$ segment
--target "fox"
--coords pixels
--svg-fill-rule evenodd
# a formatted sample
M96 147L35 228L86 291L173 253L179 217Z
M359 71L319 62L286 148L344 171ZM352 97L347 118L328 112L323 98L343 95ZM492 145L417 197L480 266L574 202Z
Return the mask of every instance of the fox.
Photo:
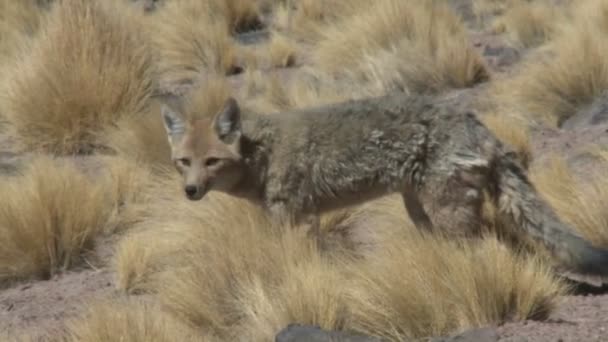
M515 227L516 234L539 242L547 248L565 274L589 276L601 279L608 274L608 250L593 245L562 220L535 188L514 153L483 124L472 109L457 108L433 95L392 93L373 97L343 100L342 102L272 113L260 113L243 109L234 96L228 94L219 111L203 116L190 95L163 95L160 111L170 146L172 163L183 179L183 190L187 199L198 202L213 190L251 201L264 208L273 220L282 224L309 223L314 234L319 234L319 215L328 211L358 204L389 194L401 194L406 213L419 231L475 235L481 225L484 194L488 194L501 220Z

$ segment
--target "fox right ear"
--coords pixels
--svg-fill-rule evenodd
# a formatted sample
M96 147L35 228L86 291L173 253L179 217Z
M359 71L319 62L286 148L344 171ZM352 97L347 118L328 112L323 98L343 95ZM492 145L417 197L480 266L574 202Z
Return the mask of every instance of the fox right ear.
M184 121L180 114L179 114L172 108L165 104L161 105L161 112L165 129L166 129L168 135L172 135L181 134L185 132L185 126Z
M161 107L161 114L163 121L164 126L168 135L172 136L184 133L185 129L185 124L184 119L181 113L181 104L176 96L172 95L168 95L163 97Z

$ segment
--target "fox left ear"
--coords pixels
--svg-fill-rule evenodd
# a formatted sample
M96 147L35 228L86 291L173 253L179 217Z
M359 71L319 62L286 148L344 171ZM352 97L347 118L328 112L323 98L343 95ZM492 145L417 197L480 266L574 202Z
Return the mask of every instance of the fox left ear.
M214 126L216 133L223 142L232 143L234 139L239 137L241 132L241 122L240 109L238 103L233 97L229 97L226 101L223 108L216 116Z

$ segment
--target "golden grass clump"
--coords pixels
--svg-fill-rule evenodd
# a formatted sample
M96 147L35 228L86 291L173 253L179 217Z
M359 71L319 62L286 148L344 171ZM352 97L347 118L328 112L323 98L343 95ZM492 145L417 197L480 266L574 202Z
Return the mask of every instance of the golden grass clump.
M502 142L515 152L518 160L525 169L528 169L533 159L528 123L524 118L517 117L513 115L507 115L503 113L492 112L479 117L482 121L494 134Z
M494 86L495 96L499 105L525 113L533 119L543 121L556 126L561 126L567 119L576 114L578 110L591 103L598 96L608 89L608 62L605 57L608 53L608 41L605 34L598 34L596 21L591 20L589 16L580 15L573 18L575 24L563 25L559 35L546 46L551 55L542 55L536 60L525 63L514 76ZM596 10L601 13L600 9L596 6ZM590 13L590 9L582 13Z
M336 0L332 1L316 0L307 0L293 1L287 0L275 5L274 10L274 26L279 30L288 32L299 40L306 42L313 42L320 38L322 33L326 26L341 18L347 17L369 4L366 0Z
M295 65L296 61L296 54L297 46L293 40L284 35L276 31L272 33L271 39L269 43L268 50L269 57L271 66L276 67L291 67Z
M160 113L160 101L153 101L147 110L140 115L121 118L115 125L107 126L97 137L99 141L102 145L107 147L119 156L125 158L153 167L164 167L171 166L171 152L167 137L166 131L163 125Z
M34 159L21 176L0 178L0 186L3 194L0 207L0 282L29 278L48 278L57 273L78 264L82 252L92 247L94 236L106 227L109 207L103 183L98 184L89 179L73 165L63 164L49 157L40 156Z
M556 211L562 220L570 224L584 236L596 245L604 247L608 246L608 204L608 181L599 172L590 174L591 178L585 181L576 178L568 166L565 160L554 155L548 159L547 165L534 168L530 175L531 180L545 198Z
M82 265L82 261L95 246L95 237L123 231L141 220L143 211L142 207L149 199L142 190L149 188L154 179L150 171L131 162L113 157L106 157L99 160L91 160L93 167L99 167L102 172L89 174L74 162L67 159L38 155L31 158L18 175L0 177L0 184L3 194L0 212L0 284L14 280L31 279L46 279L67 269ZM107 260L98 260L103 264ZM98 262L92 258L90 262Z
M289 79L282 79L280 74L265 74L259 70L247 71L245 75L246 88L243 96L246 100L247 107L259 112L269 113L322 105L359 97L373 93L365 88L356 88L351 84L343 84L327 77L310 68L304 67L294 71L295 72Z
M99 1L76 0L72 1L63 0L55 3L48 19L29 49L24 52L13 65L7 65L0 102L7 120L24 149L29 150L71 154L90 151L95 145L93 134L122 117L141 112L145 107L154 85L153 62L146 42L139 33L141 29L135 20L115 6L108 6Z
M207 74L205 77L200 79L195 86L189 88L184 94L180 95L177 100L181 102L183 110L182 114L186 120L195 120L203 118L211 118L223 108L228 98L233 95L233 90L226 77L216 74ZM159 98L159 101L164 101L164 98ZM155 114L160 117L160 111ZM166 139L166 131L165 136Z
M385 91L395 88L418 92L435 92L453 88L469 87L488 79L489 75L483 60L470 44L465 30L460 19L446 3L432 1L416 3L393 0L381 0L374 7L364 8L350 16L342 18L332 25L324 29L322 37L313 52L313 59L320 70L339 76L350 76L355 82L368 81L381 83Z
M120 299L105 300L92 303L81 317L74 318L68 321L68 327L66 337L61 340L84 342L118 341L131 342L158 342L181 341L204 342L220 342L215 338L202 334L163 311L158 305L134 299Z
M156 14L149 17L150 23L151 37L158 55L158 66L163 82L193 82L202 74L209 72L223 74L231 74L237 66L235 44L236 44L231 35L230 27L226 21L225 13L218 9L219 3L214 1L188 0L168 1L163 8Z
M14 52L25 46L23 40L33 37L38 32L42 19L46 12L39 4L40 2L36 0L24 0L20 1L6 0L0 0L0 56L4 58L12 56Z
M553 38L556 33L557 28L566 18L562 8L557 7L553 4L546 2L531 3L527 2L521 2L509 8L505 11L504 15L497 19L494 25L494 30L500 32L505 32L513 43L522 48L527 48L539 46Z
M110 233L121 232L131 227L142 220L145 216L144 211L145 207L151 199L149 194L146 190L155 184L168 168L164 167L159 167L155 170L147 164L145 164L137 160L133 160L122 157L111 156L102 158L103 164L104 174L100 181L105 183L104 187L111 207L107 228L104 233Z
M338 328L342 323L344 306L340 301L341 289L338 282L338 270L321 258L305 235L296 230L280 235L260 209L248 203L221 194L210 194L208 202L203 205L194 205L185 201L168 207L177 214L178 219L163 220L164 230L158 230L160 223L152 230L135 232L130 242L121 244L118 254L123 258L118 272L138 281L129 284L138 286L145 285L142 289L157 293L162 303L180 318L207 331L211 331L226 340L241 338L248 340L268 340L282 328L293 321L305 321L321 325L327 328ZM143 251L138 257L148 258L140 268L142 259L125 259L133 248ZM150 241L168 238L160 249L152 247L161 244ZM159 250L167 258L156 258L152 255ZM238 208L240 215L229 214Z
M381 249L361 264L352 266L353 283L348 289L349 307L353 316L353 329L383 337L393 342L429 336L440 336L474 327L514 320L546 317L557 304L557 298L564 293L564 286L557 281L543 262L518 256L492 238L460 245L456 242L434 237L420 237L409 240L399 239L385 243Z

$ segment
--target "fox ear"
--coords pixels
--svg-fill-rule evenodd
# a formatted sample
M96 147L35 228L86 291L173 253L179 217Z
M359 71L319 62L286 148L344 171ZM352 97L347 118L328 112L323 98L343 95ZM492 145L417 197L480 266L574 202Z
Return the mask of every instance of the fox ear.
M225 102L224 106L220 112L216 115L214 125L215 130L220 139L228 143L232 142L235 138L239 136L241 132L241 118L239 105L233 97L229 97Z
M169 136L175 136L173 135L183 134L185 130L185 122L183 117L181 113L181 104L180 100L177 96L173 95L165 95L162 99L161 110L161 114L163 121L164 126Z

